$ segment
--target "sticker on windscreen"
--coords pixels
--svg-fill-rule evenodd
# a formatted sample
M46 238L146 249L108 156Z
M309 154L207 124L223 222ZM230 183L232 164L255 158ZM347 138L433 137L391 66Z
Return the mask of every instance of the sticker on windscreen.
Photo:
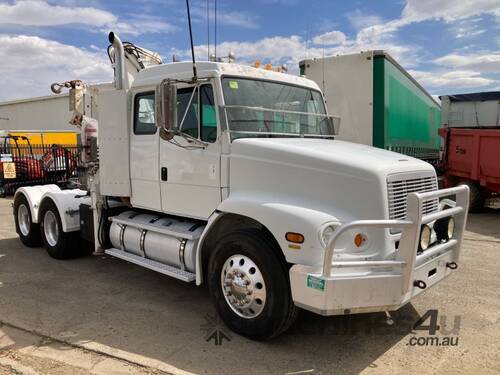
M238 89L238 82L236 81L229 81L229 87L232 89Z

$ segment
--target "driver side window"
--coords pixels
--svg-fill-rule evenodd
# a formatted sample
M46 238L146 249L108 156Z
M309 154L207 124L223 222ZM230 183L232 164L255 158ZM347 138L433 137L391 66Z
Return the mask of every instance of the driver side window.
M196 91L193 96L194 86L189 88L182 88L177 91L177 106L178 126L183 126L179 129L183 132L188 134L193 137L198 138L198 108L198 94Z
M207 142L215 142L217 138L217 127L216 112L215 108L213 90L211 85L203 85L200 89L201 115L201 140Z
M178 89L177 94L177 121L181 131L188 134L193 137L201 139L203 141L212 143L216 141L217 137L217 124L213 90L211 85L206 84L200 86L196 89L193 87ZM193 89L195 91L193 96Z

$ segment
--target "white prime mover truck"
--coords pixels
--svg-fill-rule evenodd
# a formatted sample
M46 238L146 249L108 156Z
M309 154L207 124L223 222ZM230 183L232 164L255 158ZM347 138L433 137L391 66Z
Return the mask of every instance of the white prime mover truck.
M94 240L96 254L104 253L187 282L207 283L215 307L225 323L237 333L255 339L270 339L288 328L301 308L325 315L394 311L449 275L457 267L468 205L468 187L462 186L439 191L434 167L414 158L368 146L335 140L336 121L327 114L323 96L316 83L305 78L233 63L211 62L162 64L145 50L122 42L110 32L110 56L115 70L114 89L100 92L75 81L63 84L70 88L70 104L75 113L72 122L82 126L82 138L86 139L85 169L79 189L61 190L54 185L19 188L14 197L14 219L21 242L32 247L43 242L50 256L61 259L73 257L77 237ZM86 123L98 124L98 138L86 137Z

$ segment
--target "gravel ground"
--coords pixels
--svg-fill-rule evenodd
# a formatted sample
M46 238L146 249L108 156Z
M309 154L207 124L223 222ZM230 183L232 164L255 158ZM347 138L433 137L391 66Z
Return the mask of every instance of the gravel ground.
M395 313L393 326L386 326L384 314L365 314L348 317L321 317L305 312L294 326L285 334L270 342L259 343L237 336L220 325L221 331L230 335L217 346L213 340L206 340L207 328L219 326L206 289L178 281L107 256L92 256L66 261L50 259L43 248L25 249L16 237L9 200L0 199L0 374L123 374L182 374L186 373L209 374L243 373L248 374L386 374L415 373L422 374L441 373L500 374L500 211L491 210L484 213L470 215L459 270L447 279ZM429 310L435 310L440 328L433 337L423 330L411 331L411 326ZM440 345L436 347L434 336Z

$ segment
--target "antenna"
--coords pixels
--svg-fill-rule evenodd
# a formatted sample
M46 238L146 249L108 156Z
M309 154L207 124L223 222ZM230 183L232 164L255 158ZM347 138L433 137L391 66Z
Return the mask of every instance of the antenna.
M325 46L323 45L322 63L322 91L324 95L325 89Z
M209 0L206 1L207 20L207 59L209 62L210 58L210 15Z
M214 60L217 60L217 0L214 0L214 52L216 59Z
M194 50L192 33L191 20L190 13L189 0L186 0L187 13L189 29L190 41L192 57L193 69L193 81L197 81L197 72L195 58Z
M309 39L308 40L309 36L309 25L306 29L306 33L305 48L305 59L308 59L308 55Z

